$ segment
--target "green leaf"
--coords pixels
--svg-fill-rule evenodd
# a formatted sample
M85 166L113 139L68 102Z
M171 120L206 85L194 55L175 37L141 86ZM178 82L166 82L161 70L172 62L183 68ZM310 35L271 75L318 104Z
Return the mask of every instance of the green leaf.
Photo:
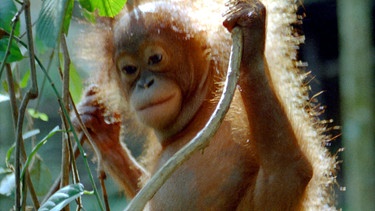
M73 0L50 0L46 1L43 1L42 8L37 22L36 29L36 35L37 39L43 43L48 47L54 48L58 42L60 36L63 30L66 26L64 22L67 15L71 17L71 14L68 14L68 10L69 6Z
M30 77L31 71L30 70L26 71L26 72L22 78L19 84L20 86L20 88L25 88L27 85Z
M36 145L28 156L26 161L22 169L21 174L21 178L22 178L25 172L25 169L28 168L29 165L31 161L37 152L41 147L42 146L46 143L49 138L53 136L56 132L61 132L61 129L60 131L59 126L56 126L55 128L51 130L47 136L46 136Z
M85 19L91 23L95 23L96 21L96 17L94 13L89 11L85 9L82 9L82 14Z
M15 5L13 0L1 0L0 9L0 28L9 33L11 32L12 26L11 27L12 20L15 15L17 11L16 5ZM18 21L15 32L14 34L17 36L19 35L20 27L20 25Z
M68 34L70 24L73 10L74 4L74 0L69 0L67 7L66 12L64 19L63 26L63 33Z
M93 3L91 0L79 0L79 2L82 8L90 12L94 12L94 8Z
M14 152L15 146L15 142L7 151L5 161L6 165L8 168L12 166L12 164L8 161L10 161L10 157L11 157L13 150Z
M73 184L66 186L59 190L50 197L38 210L39 211L57 211L61 210L72 201L79 197L85 193L83 188L84 188L82 184L78 183L79 184Z
M10 54L7 58L6 63L9 63L19 61L23 59L24 58L17 44L16 44L13 39L10 50ZM0 61L4 61L3 60L5 56L9 40L9 38L2 38L4 39L0 39Z
M79 3L82 8L81 11L82 16L88 21L91 23L95 23L96 21L95 8L93 4L94 2L91 0L79 0Z
M9 87L7 81L3 80L2 82L2 86L5 92L8 93L9 91ZM8 96L9 98L9 95Z
M37 111L34 109L30 109L32 108L28 109L28 113L34 118L36 119L40 119L44 121L48 121L48 115L44 113Z
M113 17L117 15L123 8L127 0L91 0L91 4L94 5L94 9L98 9L99 11L99 16L109 17Z
M51 186L52 180L52 176L47 166L39 156L35 156L32 166L32 168L30 171L30 175L34 186L36 190L37 195L40 196L47 194Z
M44 113L40 113L39 118L40 119L43 121L47 122L49 120L48 115Z
M83 84L82 80L75 67L72 63L70 66L70 92L75 103L79 102L79 101L81 97L83 88Z

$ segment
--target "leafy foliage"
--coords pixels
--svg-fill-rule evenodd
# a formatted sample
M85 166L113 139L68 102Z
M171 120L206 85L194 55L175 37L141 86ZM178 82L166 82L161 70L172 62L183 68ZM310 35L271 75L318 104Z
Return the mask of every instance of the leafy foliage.
M69 28L66 25L70 23L71 9L69 11L69 6L73 7L72 6L72 0L51 0L47 1L43 1L42 7L36 27L37 37L43 43L48 47L54 48L58 42L59 37L62 33L63 28ZM64 23L64 20L69 20L68 23ZM66 18L64 17L69 16ZM67 13L70 12L70 14Z
M6 32L10 33L12 29L11 22L12 24L12 20L17 12L17 10L16 6L12 0L2 0L1 4L0 5L0 29L5 31ZM18 36L20 31L20 25L21 24L17 23L15 31L15 35Z
M70 92L72 96L74 102L77 103L79 100L81 96L83 88L83 83L81 78L77 70L73 64L71 64L70 67Z
M48 199L38 210L39 211L59 211L61 210L72 201L79 197L85 193L83 185L79 183L80 184L72 184L64 187L59 190Z
M36 154L39 149L46 143L48 139L52 137L55 133L60 131L60 132L62 131L58 129L60 128L57 126L44 138L35 146L27 158L27 159L21 173L21 176L22 178L25 173L25 171L28 167L30 163Z
M63 33L67 34L69 27L73 9L74 5L74 0L50 0L48 1L43 1L42 9L38 20L36 29L38 39L48 47L54 48L58 42L59 38L58 36ZM79 2L82 7L83 8L90 12L98 11L99 16L113 17L119 13L123 7L127 0L80 0Z
M17 44L13 41L11 44L10 50L10 54L7 59L6 62L6 63L10 63L22 60L24 58ZM0 58L4 58L5 56L6 50L9 42L9 38L4 38L0 40Z
M88 11L93 12L98 9L100 17L101 16L110 17L113 17L119 13L123 7L123 6L126 2L126 0L79 0L79 2L83 8L87 10Z
M48 121L48 117L45 113L39 112L34 109L30 108L29 110L28 108L28 112L30 115L31 116L36 119L40 119L44 121Z
M92 1L94 8L99 10L99 14L100 16L113 17L119 13L123 7L123 6L126 2L126 0L107 0L95 1L96 0Z

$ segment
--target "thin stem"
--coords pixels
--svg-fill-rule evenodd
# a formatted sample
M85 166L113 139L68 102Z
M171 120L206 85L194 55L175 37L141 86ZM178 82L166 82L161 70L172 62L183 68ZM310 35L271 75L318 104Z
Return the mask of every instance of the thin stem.
M47 194L45 195L43 201L42 199L42 204L46 202L50 196L58 190L61 182L61 173L55 180L55 181L52 186L49 190ZM72 153L74 157L72 158L77 159L80 154L80 152L77 146L78 145L75 145ZM84 142L86 139L86 137L82 134L80 134L80 143L82 146Z
M90 182L92 185L94 190L94 194L97 200L97 202L100 208L100 210L104 210L102 202L98 193L97 187L89 166L87 159L86 153L85 153L81 143L80 142L77 134L75 130L72 130L73 135L74 139L75 140L79 151L82 155L85 167L89 175ZM37 56L36 58L35 56L35 60L40 67L47 79L54 93L58 100L59 105L62 109L63 114L68 117L69 115L68 111L64 108L61 102L61 97L52 79L49 75L46 69ZM14 37L20 44L26 48L27 48L27 45L18 38ZM70 118L67 118L68 122L70 128L73 128L72 122L71 122ZM92 139L88 133L86 129L85 134L86 134L88 139ZM75 108L75 112L77 112L76 110Z
M9 91L10 101L12 112L13 119L14 123L14 130L16 126L16 122L15 122L18 118L18 110L16 96L15 92L14 81L12 72L11 68L9 64L6 64L7 75L7 79Z
M38 90L36 72L35 59L35 55L33 37L30 7L30 2L29 0L25 0L24 2L25 8L25 19L27 35L28 48L30 65L31 73L31 85L30 94L31 99L35 99L38 95Z
M18 110L14 85L14 81L13 76L10 65L8 64L6 65L7 73L7 80L9 88L9 93L12 111L13 118L14 122L14 128L16 131L16 121L18 118ZM35 208L38 209L40 206L35 190L28 171L27 168L25 174L27 186L29 187L31 197ZM23 163L26 159L26 151L22 140L21 142L21 150L23 161Z
M95 181L91 172L87 158L86 154L79 139L76 131L72 129L73 136L79 150L82 156L84 163L86 169L89 175L90 182L92 185L94 190L94 194L97 200L97 202L100 208L100 210L104 210L102 202L100 199ZM61 101L61 97L56 87L48 73L43 65L37 57L35 58L37 63L41 68L50 84L52 89L56 96L58 100L59 105L62 110L63 114L67 117L67 121L69 125L70 128L74 128L73 127L71 120L70 120L68 111L63 106ZM23 45L25 43L19 42ZM76 109L75 112L77 112Z
M63 187L69 184L69 170L70 166L69 143L68 144L69 140L70 142L68 132L63 134L62 139L62 155L61 170L62 174L61 180L60 187ZM66 95L66 85L65 81L69 76L66 77L65 72L66 74L66 68L65 64L69 61L65 61L65 56L66 54L63 49L64 59L64 73L62 73L60 65L59 66L59 72L62 77L63 82L62 95L62 106L64 106L64 109L68 110L69 109L67 104ZM61 114L61 119L64 130L68 131L69 126L68 126L65 115ZM69 206L67 206L63 208L64 211L68 211L70 210Z
M61 182L66 184L64 186L68 184L69 178L70 167L69 162L71 163L73 172L73 182L78 184L79 180L79 176L77 168L73 154L72 142L70 138L69 133L67 133L63 141L63 150L62 154L63 156L62 160L66 162L62 162L62 178ZM64 62L63 69L63 74L60 68L60 75L63 81L63 91L62 89L63 104L66 110L69 111L69 103L71 98L69 90L70 66L71 62L65 36L64 33L61 37L61 43L60 43L63 55ZM63 114L62 116L63 124L66 129L70 128L66 118ZM77 209L82 208L82 201L80 197L77 200Z
M24 9L24 7L21 7L21 8L15 15L12 20L12 28L9 37L9 39L6 51L5 50L5 55L1 64L0 69L0 78L1 78L4 68L7 63L6 62L7 59L10 54L10 50L11 46L14 36L14 35L16 24L19 20L19 17Z
M17 211L21 209L21 191L20 193L21 186L21 182L24 183L20 179L20 174L21 158L20 153L21 155L21 147L23 139L22 138L22 128L25 114L26 110L28 104L31 99L35 99L38 95L38 91L36 75L35 60L34 47L33 42L31 21L30 4L29 0L25 0L22 8L24 8L25 12L25 19L27 35L28 49L30 65L31 73L31 79L32 83L31 87L24 96L20 106L19 113L17 121L16 133L15 166L16 190L16 197L15 208Z
M102 190L104 200L105 204L106 211L110 211L109 201L108 200L108 196L105 184L106 174L104 171L100 170L99 175L99 179Z

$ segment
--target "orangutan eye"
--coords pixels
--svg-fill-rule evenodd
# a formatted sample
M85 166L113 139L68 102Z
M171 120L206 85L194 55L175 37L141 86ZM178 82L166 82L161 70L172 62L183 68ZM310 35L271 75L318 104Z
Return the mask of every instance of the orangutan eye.
M155 54L151 56L150 56L148 60L148 65L150 65L157 64L161 62L163 58L162 54Z
M128 75L131 75L136 73L138 68L135 66L129 65L127 65L122 68L122 72Z

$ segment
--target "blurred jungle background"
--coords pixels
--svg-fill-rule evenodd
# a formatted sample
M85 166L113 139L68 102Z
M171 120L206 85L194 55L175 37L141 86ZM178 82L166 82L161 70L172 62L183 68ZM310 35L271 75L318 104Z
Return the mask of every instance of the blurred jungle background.
M297 13L305 16L302 31L306 38L305 44L301 46L300 59L308 63L308 69L315 78L310 82L312 96L323 91L318 97L325 111L321 116L322 119L333 120L332 125L343 126L338 130L335 126L331 133L338 138L327 146L330 151L343 161L338 170L336 191L337 197L337 207L346 210L375 210L375 70L374 25L375 15L375 0L305 0ZM26 46L30 46L27 42L26 29L28 25L25 21L24 14L29 9L22 7L23 0L0 0L0 79L1 83L0 92L0 210L10 210L15 204L15 187L13 166L17 149L22 156L24 151L33 158L27 175L31 177L38 198L41 202L60 174L62 162L62 148L61 115L64 111L60 109L59 102L56 93L61 93L63 83L59 73L64 71L64 65L68 64L70 68L70 90L74 101L78 102L87 77L90 73L82 71L82 65L74 61L77 43L75 37L82 32L82 24L77 23L84 18L93 19L90 9L82 3L89 1L80 0L81 6L76 1L73 7L72 1L63 1L72 12L72 17L65 16L64 18L71 18L70 25L65 23L61 29L67 36L61 39L61 45L67 44L67 49L53 52L47 47L55 41L48 40L42 43L36 39L34 43L37 59L43 64L43 68L37 63L36 67L37 73L36 78L39 91L38 98L30 101L27 107L22 131L25 147L14 148L17 136L10 94L12 92L19 107L22 99L33 87L32 80L34 76ZM90 169L98 187L96 167L92 151L86 147L87 159L77 158L77 165L80 172L80 181L84 184L85 190L94 190L86 167ZM122 193L109 176L105 181L112 210L120 210L126 206ZM43 27L38 28L37 20L42 10L42 1L30 1L31 10L30 21L35 36L42 34ZM99 210L96 196L92 194L84 194L82 199L85 210ZM14 31L14 43L10 48L10 54L6 54L10 35ZM34 204L28 193L27 204ZM72 60L70 65L66 56L68 52ZM57 5L57 0L44 0ZM12 22L17 12L22 14ZM62 20L55 20L54 24L62 23ZM31 153L36 146L37 153ZM15 86L10 86L9 80Z

